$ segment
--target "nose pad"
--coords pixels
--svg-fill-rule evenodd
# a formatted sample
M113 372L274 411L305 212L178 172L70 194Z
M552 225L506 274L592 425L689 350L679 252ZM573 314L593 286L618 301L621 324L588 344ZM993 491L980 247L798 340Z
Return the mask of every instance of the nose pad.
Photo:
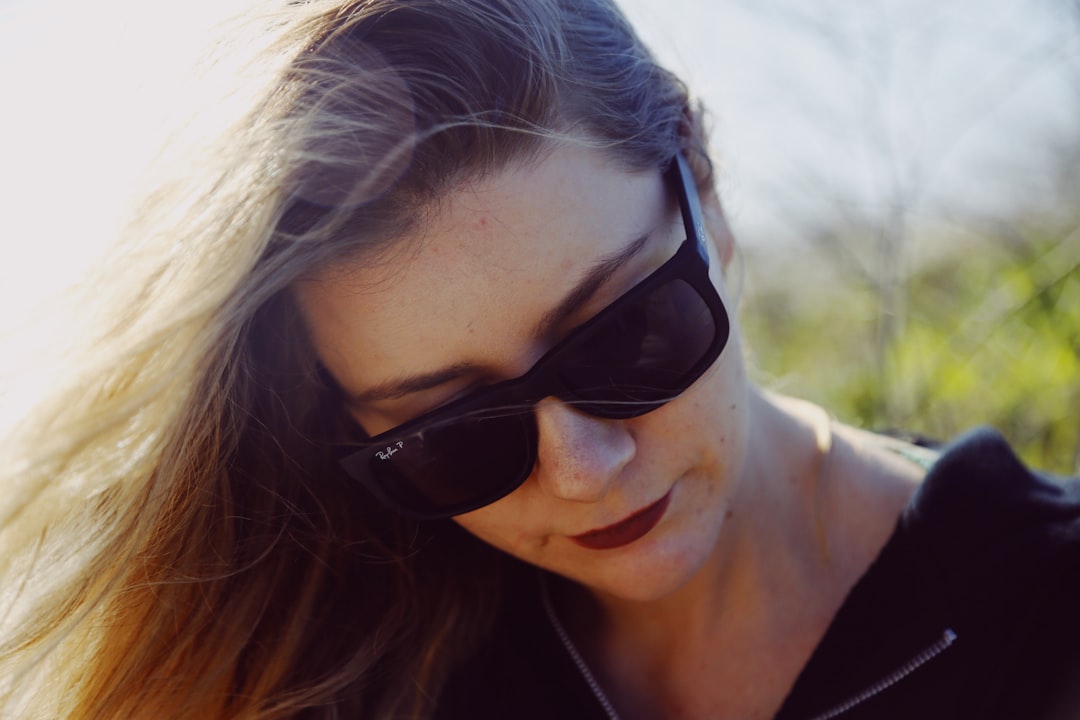
M636 444L624 421L597 418L578 411L558 399L550 397L542 400L535 407L538 431L536 472L538 481L546 492L562 499L584 502L594 502L606 496L623 468L633 459L636 452Z

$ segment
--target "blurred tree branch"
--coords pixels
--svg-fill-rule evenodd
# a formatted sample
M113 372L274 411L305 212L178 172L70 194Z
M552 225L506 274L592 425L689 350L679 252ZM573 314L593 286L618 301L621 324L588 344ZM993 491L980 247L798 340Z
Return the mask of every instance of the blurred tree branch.
M861 382L858 399L847 398L866 424L895 427L932 421L942 384L976 367L985 372L983 354L996 353L1023 359L1023 348L1002 352L1012 338L1028 343L1023 323L1033 323L1043 334L1063 333L1043 347L1044 353L1072 352L1062 371L1046 381L1064 383L1060 393L1073 399L1074 409L1064 410L1057 429L1032 431L1060 453L1063 435L1071 436L1069 458L1073 471L1080 472L1080 339L1080 325L1054 321L1071 312L1065 302L1080 299L1080 135L1080 0L1037 0L1024 11L1063 14L1054 32L1024 46L1011 44L1010 17L988 14L961 20L977 24L985 43L996 51L991 61L956 86L950 114L934 113L919 85L909 86L912 65L927 69L926 84L950 54L947 43L956 41L942 24L959 20L947 6L917 3L925 12L898 11L899 4L881 0L855 6L826 1L808 7L781 0L745 2L746 10L812 41L821 55L843 70L840 82L848 108L838 107L800 87L784 88L787 108L838 149L833 164L807 164L796 181L775 180L769 187L780 210L810 228L810 245L851 289L852 296L873 301L872 324L863 324L862 348L869 350L870 382ZM1073 89L1071 133L1001 137L1001 144L1047 158L1044 177L1009 176L1012 189L991 220L945 205L934 195L955 160L986 125L1028 93L1050 71L1065 71ZM927 332L920 326L909 330L914 292L923 291L920 269L928 263L954 264L954 278L965 274L962 264L993 247L1013 247L1013 269L1006 270L1007 259L975 265L992 274L969 288L947 288L948 271L943 271L941 292L965 297L951 318L943 315L950 302L935 308L919 302L920 324L936 311L934 322L957 331L926 343ZM1033 400L998 388L975 388L968 417L956 420L964 425L988 421L1010 426L1008 417L980 417L979 393L998 392L1016 405ZM786 311L808 313L811 322L826 322L809 303L788 303L762 311L776 324ZM837 137L837 111L856 112L859 120L856 137ZM949 373L927 370L924 384L912 382L910 363L931 364L937 360ZM837 167L847 164L865 168L859 184L840 182ZM912 335L923 334L919 352L935 357L912 357ZM996 180L1010 169L1006 163L987 171L986 179ZM1052 222L1056 231L1029 231L1020 226ZM1016 286L998 293L1003 276ZM1032 409L1017 406L1014 413L1026 416ZM756 298L747 304L747 314L755 313Z

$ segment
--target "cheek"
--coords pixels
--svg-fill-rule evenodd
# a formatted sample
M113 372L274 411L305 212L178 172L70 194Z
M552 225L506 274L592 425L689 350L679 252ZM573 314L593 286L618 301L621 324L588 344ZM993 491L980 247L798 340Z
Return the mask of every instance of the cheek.
M531 534L527 529L533 524L524 503L518 501L529 481L525 485L493 504L453 518L454 522L482 541L500 550L527 560L530 553L546 545L549 537L542 534Z
M663 482L690 465L705 469L703 482L698 488L707 498L723 495L741 467L746 436L748 389L737 330L733 327L729 343L714 367L685 396L655 412L629 422L639 453L637 461L649 469L640 476ZM533 477L514 492L491 505L453 518L461 527L489 545L529 562L537 562L551 541L553 508L535 500ZM655 489L650 486L642 495L648 495ZM708 510L703 504L697 509L704 513Z
M746 407L749 391L741 347L741 341L737 325L732 322L728 342L717 361L689 391L685 397L690 407L684 415L696 417L696 422L710 422L715 424L701 430L727 428L734 423L739 424L739 419Z
M737 330L733 325L729 343L714 367L691 392L686 398L686 407L672 419L675 424L671 429L678 435L695 439L694 448L699 451L702 464L710 469L710 493L714 491L713 484L722 484L739 475L745 450L748 420L749 390Z

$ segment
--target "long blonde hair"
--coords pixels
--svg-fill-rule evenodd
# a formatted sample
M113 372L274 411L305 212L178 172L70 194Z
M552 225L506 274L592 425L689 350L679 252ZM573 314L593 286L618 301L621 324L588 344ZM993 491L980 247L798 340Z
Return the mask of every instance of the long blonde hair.
M316 0L286 3L257 22L258 51L243 67L260 71L243 114L181 157L143 199L80 308L84 331L66 342L64 372L0 448L0 580L0 716L105 718L422 717L431 711L449 669L484 637L512 564L449 522L418 524L391 515L342 476L329 449L340 436L341 405L308 342L289 289L298 280L348 256L380 262L403 246L398 241L453 184L539 152L552 136L597 144L629 168L659 167L680 150L693 155L704 192L711 186L698 123L682 84L656 64L608 0Z

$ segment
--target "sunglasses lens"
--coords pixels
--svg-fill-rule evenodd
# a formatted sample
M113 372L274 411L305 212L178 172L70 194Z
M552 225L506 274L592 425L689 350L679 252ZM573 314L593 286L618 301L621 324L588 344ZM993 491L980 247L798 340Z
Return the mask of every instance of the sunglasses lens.
M371 456L368 468L369 474L395 503L420 515L444 515L449 512L457 514L490 502L512 491L526 478L534 463L534 432L531 412L512 411L503 413L486 411L481 415L427 428L420 433L390 444L388 448Z
M671 399L689 387L712 361L703 362L711 349L715 349L719 322L699 292L683 279L673 279L631 300L619 309L561 360L560 379L579 401L575 405L592 414L614 418L640 415Z

